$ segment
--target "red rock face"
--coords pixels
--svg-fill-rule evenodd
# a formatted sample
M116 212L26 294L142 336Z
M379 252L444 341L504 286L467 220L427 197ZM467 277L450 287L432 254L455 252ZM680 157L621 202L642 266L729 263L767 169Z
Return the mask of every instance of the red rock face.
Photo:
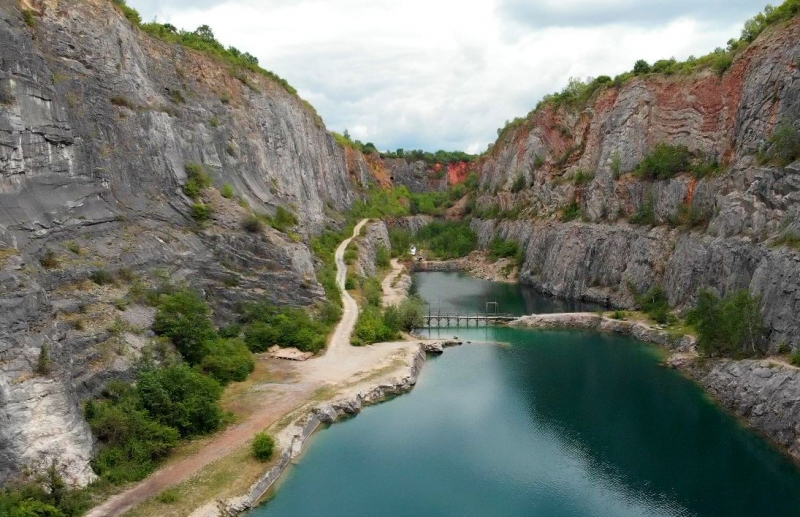
M448 165L448 180L450 185L456 185L465 181L468 175L472 170L472 164L465 162L458 162Z

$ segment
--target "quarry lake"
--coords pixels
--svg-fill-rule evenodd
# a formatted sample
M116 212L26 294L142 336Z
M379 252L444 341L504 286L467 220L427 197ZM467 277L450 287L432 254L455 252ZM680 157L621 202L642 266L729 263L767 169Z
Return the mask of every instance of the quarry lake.
M787 516L800 514L800 470L784 454L714 404L696 384L660 364L664 351L629 338L592 332L516 330L504 327L431 331L432 335L474 341L428 361L414 390L387 403L365 409L358 417L339 423L315 435L299 463L290 469L270 502L252 511L249 516L534 516ZM498 300L502 312L548 312L589 308L544 298L519 286L481 281L455 273L416 274L415 289L429 301L441 301L442 311L474 312L482 309L486 300Z

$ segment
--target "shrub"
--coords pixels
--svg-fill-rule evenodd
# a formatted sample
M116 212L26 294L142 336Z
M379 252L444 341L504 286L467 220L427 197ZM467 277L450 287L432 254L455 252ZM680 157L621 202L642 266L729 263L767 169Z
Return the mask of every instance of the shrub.
M712 160L704 161L700 161L692 165L691 169L694 176L698 180L715 174L720 171L721 167L718 160L715 158Z
M136 390L143 406L156 421L163 425L177 429L182 437L205 434L216 431L223 422L223 413L217 402L222 394L222 387L217 381L194 370L184 363L160 369L141 372L137 382Z
M695 307L687 315L687 322L695 326L698 332L698 347L701 352L709 356L754 354L760 351L763 344L764 325L760 307L760 298L753 296L747 288L734 292L721 299L709 290L700 291Z
M387 248L382 245L378 245L376 252L376 266L381 269L389 268L390 264L390 254Z
M48 345L45 344L41 347L36 366L35 371L38 375L45 376L50 374L52 365L52 361L50 357L49 352Z
M137 108L136 104L126 97L117 95L119 96L113 96L109 99L111 104L117 106L125 107L134 110Z
M384 315L384 321L388 328L398 330L402 330L408 332L421 327L424 323L425 303L423 299L418 296L412 295L402 300L400 304L396 306L391 306L386 309Z
M773 243L773 247L784 246L795 249L800 249L800 234L795 233L791 232L787 232L777 238Z
M156 498L157 501L163 504L171 504L179 500L180 496L178 491L172 487L161 492Z
M15 98L9 86L5 84L0 84L0 105L9 105L14 104Z
M399 337L398 329L388 325L380 308L372 305L367 305L360 313L353 333L351 337L351 344L355 346L361 346L379 342L392 341Z
M634 64L633 71L634 75L640 75L649 73L651 71L651 67L647 61L640 59Z
M621 310L616 310L611 314L611 318L617 320L625 320L627 316L626 312Z
M162 295L158 301L157 311L153 328L156 333L169 337L186 360L191 364L199 364L202 359L208 352L207 343L215 339L217 335L210 317L210 309L204 300L198 295L192 291L184 289L171 294Z
M89 277L95 284L100 285L107 285L115 283L115 278L113 274L107 270L103 269L100 269L93 272Z
M389 234L392 251L392 256L399 256L409 252L411 245L411 233L407 230L396 227L389 228Z
M263 224L259 218L253 214L247 214L243 219L241 225L244 230L250 233L260 233L263 229Z
M511 188L511 192L516 193L522 190L526 187L526 179L524 174L519 173L514 180Z
M295 215L283 207L279 206L273 219L272 220L272 226L277 230L283 232L297 225L298 221Z
M265 462L271 458L274 450L275 441L270 435L262 432L257 434L254 438L252 444L252 451L253 457L260 461Z
M210 187L212 183L210 178L201 164L195 163L188 163L185 165L185 169L187 176L187 181L183 188L184 193L189 197L193 199L198 199L203 189Z
M668 179L681 172L688 171L691 159L691 154L688 148L682 145L676 146L665 144L658 144L650 154L646 156L637 169L637 175L647 178L654 179Z
M42 267L49 269L54 269L59 267L60 261L57 255L53 250L48 248L43 256L39 260Z
M771 145L771 155L778 159L782 165L787 165L800 158L800 131L794 125L789 122L783 121L777 125L769 141Z
M663 288L659 286L655 286L642 295L635 296L635 300L640 309L647 313L652 319L658 323L663 324L669 323L673 317L670 312L669 302Z
M793 352L790 358L790 363L795 366L800 367L800 350Z
M226 183L223 187L221 193L222 196L227 199L232 199L235 195L235 193L233 187L230 183Z
M202 203L194 203L191 208L191 214L192 218L199 222L203 222L208 220L213 212L212 206Z
M124 15L133 25L138 26L141 24L141 17L138 12L134 9L128 6L125 0L113 0L113 3L121 10Z
M658 223L655 213L653 199L651 195L648 195L644 203L639 208L636 214L635 214L628 219L631 224L646 225L654 226Z
M344 252L343 259L346 265L353 265L357 260L359 255L358 248L352 240Z
M345 290L353 290L357 288L358 284L358 283L357 279L354 274L350 273L349 272L346 276L345 281Z
M575 173L573 177L573 184L577 186L581 186L585 185L589 183L594 179L594 175L589 172L582 169L578 169Z
M35 16L37 12L31 9L23 9L23 18L25 22L29 27L34 28L36 24L36 20Z
M517 242L505 240L497 236L490 244L489 248L491 260L496 261L502 258L505 258L517 256L520 252L520 247Z
M571 221L580 217L582 212L580 206L574 199L572 202L563 209L561 216L561 222L567 222Z
M615 150L611 156L611 169L613 176L615 180L620 178L621 174L621 156L618 150Z
M211 341L206 345L207 353L200 362L200 369L224 386L233 381L240 382L246 380L247 376L254 370L255 364L252 354L244 341L236 337L226 339L219 339Z

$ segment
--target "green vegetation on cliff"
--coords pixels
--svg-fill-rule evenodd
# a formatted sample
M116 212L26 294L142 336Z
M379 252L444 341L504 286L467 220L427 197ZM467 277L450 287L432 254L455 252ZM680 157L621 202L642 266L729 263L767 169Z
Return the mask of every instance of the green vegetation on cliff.
M739 357L761 353L765 329L761 309L761 300L745 288L729 294L722 299L710 290L704 290L699 293L695 308L687 314L687 323L694 325L698 332L698 347L701 352L710 356L728 356Z

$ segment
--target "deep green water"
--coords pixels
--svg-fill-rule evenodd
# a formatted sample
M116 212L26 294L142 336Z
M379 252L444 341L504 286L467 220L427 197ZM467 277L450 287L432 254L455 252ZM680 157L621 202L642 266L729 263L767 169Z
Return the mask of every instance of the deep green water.
M390 402L365 409L361 415L314 435L301 461L292 468L270 502L252 512L250 516L460 516L800 516L800 472L787 457L708 400L700 388L674 371L660 366L660 350L625 337L571 331L553 332L494 328L457 331L463 339L505 342L501 345L475 344L462 346L428 362L414 391ZM430 273L416 277L418 292L461 307L489 291L510 309L531 302L512 286L498 286L455 275Z

